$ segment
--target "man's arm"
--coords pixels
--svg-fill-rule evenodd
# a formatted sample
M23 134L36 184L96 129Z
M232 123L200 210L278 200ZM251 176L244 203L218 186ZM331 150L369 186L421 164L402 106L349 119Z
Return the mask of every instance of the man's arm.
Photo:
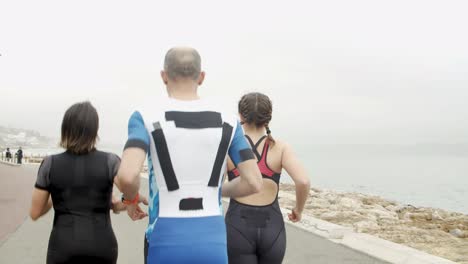
M229 197L238 197L245 196L260 192L262 187L262 176L259 170L253 153L250 147L246 141L244 135L241 125L238 123L229 151L229 155L234 164L237 165L240 175L238 178L224 184L222 190L222 195Z
M139 176L145 160L147 151L148 151L150 142L149 136L144 124L143 118L139 112L134 112L130 118L128 126L128 138L122 157L119 169L116 177L122 192L126 200L133 200L138 193L140 184Z
M139 190L140 182L139 176L145 160L146 154L143 150L139 148L132 147L124 150L119 170L117 175L120 187L122 192L127 200L132 200L137 194Z
M256 160L252 159L239 163L237 169L239 170L240 176L229 182L225 182L222 189L222 195L226 197L233 197L231 198L247 196L256 193L260 192L262 188L262 177L260 172L258 168Z

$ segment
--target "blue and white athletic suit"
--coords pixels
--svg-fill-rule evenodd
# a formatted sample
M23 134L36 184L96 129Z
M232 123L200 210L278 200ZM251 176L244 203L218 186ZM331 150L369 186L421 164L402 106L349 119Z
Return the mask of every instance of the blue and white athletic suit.
M166 99L162 102L150 104L133 113L129 121L127 143L125 147L138 147L147 151L149 175L149 225L146 232L148 252L146 259L148 264L175 263L227 263L227 254L226 233L221 200L221 187L226 169L226 157L228 153L235 164L253 158L252 151L245 139L242 128L235 115L228 114L213 104L203 100L183 101L172 99Z

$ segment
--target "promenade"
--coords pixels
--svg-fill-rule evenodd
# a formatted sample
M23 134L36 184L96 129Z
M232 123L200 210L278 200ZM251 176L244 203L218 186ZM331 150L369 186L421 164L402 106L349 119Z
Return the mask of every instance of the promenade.
M5 264L13 263L30 264L45 263L48 240L52 225L53 211L49 212L47 215L35 222L29 219L28 214L32 189L34 185L37 169L37 165L12 166L0 163L0 186L4 187L0 194L0 210L2 214L0 221L0 263ZM386 263L354 250L298 228L291 224L287 224L287 249L284 263L298 264L305 263L356 263L363 264L372 263L379 264ZM136 222L131 221L126 214L126 212L116 215L112 214L113 227L119 244L119 253L118 264L134 264L143 263L143 236L147 223L147 219ZM147 180L143 178L141 186L142 193L147 193L148 189Z

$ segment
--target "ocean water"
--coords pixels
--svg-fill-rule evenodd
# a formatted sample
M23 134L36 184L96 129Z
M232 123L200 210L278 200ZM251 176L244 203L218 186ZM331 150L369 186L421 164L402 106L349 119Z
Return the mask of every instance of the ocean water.
M468 214L468 145L459 144L449 145L309 145L293 145L296 154L306 167L313 186L341 191L356 192L376 195L403 203L419 206L439 208ZM56 148L45 148L43 149L25 149L25 154L32 153L53 154L63 150ZM120 155L123 147L119 145L103 145L100 149L113 152ZM286 172L282 178L283 182L292 183Z
M316 145L296 149L297 154L307 168L313 186L342 191L356 192L376 195L403 203L418 206L439 208L468 214L468 145L421 145L405 146L333 145ZM284 182L292 182L286 176Z

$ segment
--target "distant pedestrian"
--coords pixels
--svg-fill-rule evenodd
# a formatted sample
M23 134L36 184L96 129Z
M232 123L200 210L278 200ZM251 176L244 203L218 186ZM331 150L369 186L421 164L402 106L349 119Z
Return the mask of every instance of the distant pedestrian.
M22 164L23 154L22 148L20 146L16 153L17 158L17 162L18 164Z
M11 161L12 155L12 154L9 148L7 148L6 153L6 161L9 162Z

